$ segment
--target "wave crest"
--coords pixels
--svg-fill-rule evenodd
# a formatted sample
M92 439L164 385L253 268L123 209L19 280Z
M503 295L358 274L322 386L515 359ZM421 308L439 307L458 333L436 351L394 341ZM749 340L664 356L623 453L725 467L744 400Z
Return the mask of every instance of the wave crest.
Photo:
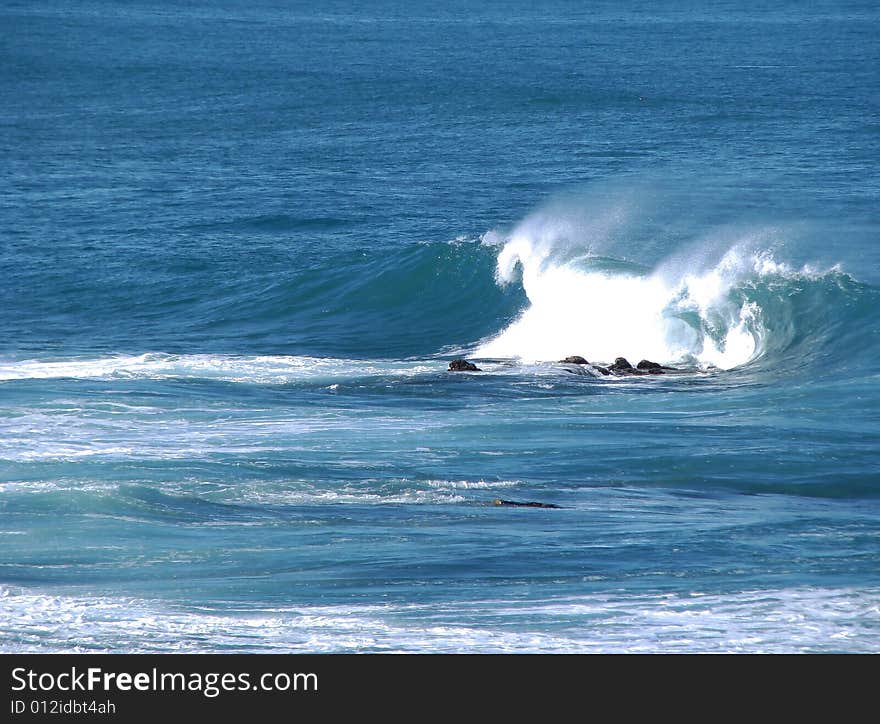
M498 334L479 343L473 354L478 357L511 358L532 361L553 361L575 353L605 363L621 355L634 361L645 358L665 364L690 364L705 368L733 369L760 357L768 350L788 346L795 337L791 296L804 285L840 273L835 267L823 273L806 267L797 270L775 260L771 251L756 247L767 235L751 230L734 241L720 256L707 262L694 253L669 255L650 268L620 258L596 253L601 244L571 240L572 226L544 213L528 218L503 242L497 257L496 280L502 287L520 281L530 303L517 319ZM497 234L491 237L497 246Z

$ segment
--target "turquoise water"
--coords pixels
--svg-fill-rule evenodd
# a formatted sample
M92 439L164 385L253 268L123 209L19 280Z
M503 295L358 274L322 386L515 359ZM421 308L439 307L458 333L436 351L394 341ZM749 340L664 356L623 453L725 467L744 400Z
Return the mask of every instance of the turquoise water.
M871 3L678 3L656 7L633 3L407 3L227 2L5 2L0 9L0 620L2 651L505 652L878 651L880 644L880 259L878 203L880 13ZM685 373L621 379L557 361L574 353L605 365L620 355L678 366ZM495 498L554 503L558 510L495 506ZM477 361L480 373L446 371L457 356Z

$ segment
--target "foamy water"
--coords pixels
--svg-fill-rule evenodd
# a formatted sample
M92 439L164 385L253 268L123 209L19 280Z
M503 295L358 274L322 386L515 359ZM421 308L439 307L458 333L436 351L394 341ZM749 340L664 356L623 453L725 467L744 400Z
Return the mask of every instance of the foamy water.
M588 596L529 601L499 600L474 600L463 603L303 606L222 610L192 610L159 601L122 598L28 595L4 588L0 590L0 652L78 652L101 651L153 652L326 653L367 652L426 653L669 653L712 652L717 653L872 652L876 650L876 629L880 621L877 589L775 589L720 595L647 595L616 599L612 596Z
M195 378L261 384L281 384L301 380L316 381L382 375L411 375L437 370L437 363L371 360L365 361L303 356L274 355L186 354L146 353L138 355L116 355L94 358L85 357L54 360L27 359L17 360L0 360L0 380L48 379L65 378L88 379L178 379Z

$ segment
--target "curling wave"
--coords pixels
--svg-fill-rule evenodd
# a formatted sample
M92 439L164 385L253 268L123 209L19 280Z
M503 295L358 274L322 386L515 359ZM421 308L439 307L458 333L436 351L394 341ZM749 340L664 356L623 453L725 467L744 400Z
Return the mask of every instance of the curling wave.
M575 354L606 363L619 355L634 360L645 358L662 363L695 365L704 368L730 369L785 350L802 340L807 330L815 344L830 332L836 315L844 314L866 291L835 266L821 271L807 266L797 269L775 260L772 251L759 248L760 234L747 233L709 261L694 254L672 253L648 267L597 250L589 241L571 241L572 225L544 212L529 217L505 238L493 232L486 236L486 243L499 246L495 275L499 286L521 284L529 302L518 318L501 331L477 344L472 354L479 357L548 361Z

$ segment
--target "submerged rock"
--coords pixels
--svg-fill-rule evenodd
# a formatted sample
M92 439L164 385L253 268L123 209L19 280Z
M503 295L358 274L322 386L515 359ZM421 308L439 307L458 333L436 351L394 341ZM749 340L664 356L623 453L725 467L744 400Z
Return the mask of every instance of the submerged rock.
M583 357L578 355L573 355L560 360L561 363L575 364L582 365L586 365L590 363Z
M456 359L449 363L448 371L482 371L475 364L463 359Z
M525 502L513 501L497 498L492 501L492 505L500 506L523 507L548 508L556 509L561 508L561 506L554 504L533 501Z

